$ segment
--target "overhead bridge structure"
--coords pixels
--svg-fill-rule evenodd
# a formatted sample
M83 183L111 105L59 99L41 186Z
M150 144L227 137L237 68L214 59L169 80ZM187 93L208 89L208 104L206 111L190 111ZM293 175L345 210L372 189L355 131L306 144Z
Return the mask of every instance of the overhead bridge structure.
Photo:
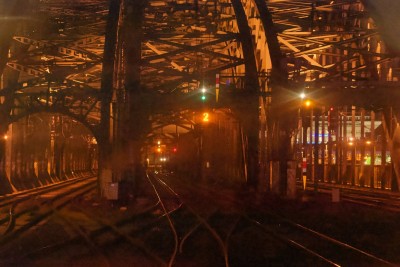
M319 181L348 184L395 191L399 190L400 168L398 113L400 64L395 28L387 25L392 12L384 13L384 1L378 3L366 0L275 0L179 0L173 1L139 0L11 0L0 2L0 137L0 192L4 194L57 182L87 172L98 171L101 193L106 194L108 184L133 177L140 178L144 168L173 171L197 179L234 180L259 190L286 194L293 179L304 179L316 185Z

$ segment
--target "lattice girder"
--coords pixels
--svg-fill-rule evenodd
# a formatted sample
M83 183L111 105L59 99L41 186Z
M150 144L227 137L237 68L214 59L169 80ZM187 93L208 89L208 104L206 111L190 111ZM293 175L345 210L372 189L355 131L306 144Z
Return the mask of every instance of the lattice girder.
M265 1L268 9L272 15L274 25L281 51L286 57L280 64L287 70L289 80L296 82L362 81L366 80L397 81L398 77L391 70L393 66L393 55L389 52L380 36L373 19L360 1L310 1Z
M107 15L108 1L104 0L70 1L51 0L37 3L32 13L35 23L22 23L13 39L14 44L7 63L8 71L18 75L18 80L7 82L0 95L10 97L12 92L14 98L13 105L9 107L12 121L24 114L32 113L34 108L60 110L79 118L93 128L98 127L99 122L91 118L99 118L99 114L101 98L100 89L104 43L104 33ZM211 90L215 88L216 74L220 75L220 85L232 88L244 89L245 85L246 62L235 11L231 1L150 1L146 5L143 27L142 55L140 76L142 87L157 93L186 95L205 85ZM116 101L123 83L114 81L114 101ZM40 27L49 23L53 27Z
M148 88L152 88L161 93L181 92L186 93L199 89L202 84L213 88L215 83L215 74L221 74L221 84L231 83L239 88L243 88L244 64L244 58L240 43L236 21L230 1L186 1L181 3L177 1L150 1L145 11L144 38L142 49L143 63L141 74L142 83ZM157 73L159 78L155 77Z
M0 94L7 99L5 108L10 114L8 123L13 122L26 115L42 111L59 112L79 120L93 131L99 127L101 98L100 87L104 41L104 31L105 21L107 17L108 1L95 0L91 1L49 1L37 3L31 11L31 18L21 22L13 39L13 45L10 50L7 65L8 77L17 77L13 80L5 80L4 86Z

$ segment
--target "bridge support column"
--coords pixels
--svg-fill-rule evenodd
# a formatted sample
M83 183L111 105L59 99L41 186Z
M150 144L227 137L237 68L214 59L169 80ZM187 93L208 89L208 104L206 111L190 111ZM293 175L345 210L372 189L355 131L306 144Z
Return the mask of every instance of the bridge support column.
M318 190L318 179L320 179L321 178L319 170L319 165L320 167L319 160L320 155L319 136L319 125L320 115L320 111L316 109L315 112L315 118L314 137L314 156L313 173L314 191L317 192Z
M258 192L267 192L269 188L267 163L270 157L268 153L269 149L268 138L267 134L269 134L267 120L267 116L269 116L269 106L266 98L261 96L259 99L260 113L260 143L259 162L260 162L258 178Z
M125 72L124 75L125 86L124 90L126 99L124 109L123 107L119 128L121 135L118 141L121 145L121 152L127 162L124 165L115 167L121 168L121 179L131 184L135 193L139 193L140 180L144 179L144 160L142 156L142 151L144 139L150 128L149 117L150 109L149 104L149 98L141 86L140 76L141 48L143 37L143 30L144 10L148 0L126 0L124 3L123 17L124 25L122 32L122 37L124 41L123 49L125 56L124 61L122 65Z
M112 182L112 164L111 147L112 141L111 115L111 102L114 85L113 78L114 78L116 51L117 40L118 22L120 14L120 9L121 1L117 0L111 0L109 6L109 13L106 28L103 62L103 67L101 81L101 92L102 96L101 109L101 119L97 139L99 146L99 192L101 196L105 196L106 188L108 183Z
M28 0L14 0L7 4L3 4L3 10L0 10L0 15L10 19L3 20L0 26L0 88L5 88L5 82L9 81L3 81L3 72L8 60L8 55L14 33L17 28L18 22L19 19L14 19L17 18L23 18L26 12L30 10ZM6 144L7 140L3 138L7 132L7 128L9 124L8 118L9 112L9 101L13 101L13 99L8 97L8 99L4 100L6 97L2 97L0 107L1 111L0 118L0 122L2 126L0 130L0 195L14 192L10 180L10 176L7 175L6 169L7 159L10 160L6 154Z
M296 160L294 146L296 138L296 134L298 127L299 103L299 99L295 99L288 97L287 92L288 89L281 83L275 81L272 85L272 93L271 114L270 119L273 125L272 128L274 132L272 134L271 160L275 160L279 161L280 169L280 195L287 196L288 191L288 163ZM302 127L307 127L304 123ZM292 99L292 101L288 101L288 99Z
M259 100L257 95L249 92L246 92L241 95L237 96L240 97L239 105L236 112L239 119L242 123L243 134L242 141L242 148L244 164L244 169L243 173L246 179L246 186L253 190L257 190L263 184L259 179L260 178L259 173L260 166L259 157L260 143L259 136L259 126L258 128L260 122L258 117L259 109ZM242 112L244 110L247 112Z
M10 181L10 172L7 173L7 168L11 168L10 163L10 156L12 156L8 153L10 150L10 148L7 149L7 142L9 145L9 143L11 139L5 138L4 138L7 132L6 130L2 129L0 131L0 195L11 193L14 191L12 185Z
M141 156L141 150L143 143L143 137L148 128L148 120L147 97L142 91L140 85L140 70L142 33L142 25L146 0L128 0L124 1L112 0L110 4L109 16L107 24L102 80L102 90L103 96L100 132L101 145L99 147L99 169L101 193L104 194L107 182L119 182L123 180L139 180L143 174L143 164ZM115 76L123 76L124 85L115 80ZM120 17L122 17L123 23L119 24Z
M286 193L288 198L291 199L295 199L296 197L296 161L292 160L294 161L289 161L287 165L288 165L287 172L287 191Z
M280 171L280 162L276 160L272 161L270 161L270 167L269 165L270 171L269 175L270 179L269 188L270 192L276 195L280 195L281 193L280 178L281 180Z
M387 141L383 142L382 149L382 157L381 161L383 172L382 177L391 178L390 185L386 182L386 186L390 186L391 190L397 192L399 191L400 169L400 130L396 123L396 117L393 113L392 107L384 109L383 115L383 119L382 119L384 127L384 137ZM389 163L390 167L386 166L386 153L384 153L384 147L386 151L386 145L388 145L390 152L391 162Z
M260 88L258 78L256 59L254 52L255 50L253 43L252 36L243 6L240 0L232 0L232 5L235 13L240 34L240 40L243 45L242 46L245 62L245 91L248 96L244 97L250 101L246 103L245 111L250 115L244 120L244 125L245 134L247 137L247 163L246 161L247 169L247 185L254 189L257 189L260 183L259 179L260 163L259 151L260 147L259 132L260 123L259 118L259 98Z

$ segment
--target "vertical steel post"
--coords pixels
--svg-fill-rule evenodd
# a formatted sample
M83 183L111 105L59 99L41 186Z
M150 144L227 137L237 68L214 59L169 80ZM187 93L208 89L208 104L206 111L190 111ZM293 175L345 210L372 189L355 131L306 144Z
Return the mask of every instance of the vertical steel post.
M328 129L328 144L327 142L328 149L327 154L328 152L328 159L327 163L328 167L327 166L328 174L328 182L332 182L333 181L331 180L336 178L332 176L333 165L332 158L333 148L332 150L333 142L332 133L336 132L335 131L334 129L329 129L333 126L329 126ZM329 114L332 124L333 119L332 118L333 114L331 113ZM330 110L329 112L331 112Z
M360 122L361 120L360 131L360 168L359 172L360 182L360 186L365 186L365 184L367 176L365 172L365 150L367 143L365 137L365 109L362 108L361 111L361 115Z
M317 108L315 111L315 120L314 139L314 160L313 173L314 187L314 191L316 192L318 191L318 187L319 171L318 173L319 165L319 128L320 112Z
M355 169L356 163L356 146L357 142L356 139L356 135L355 130L356 132L355 123L356 107L354 106L352 106L351 117L351 137L350 141L352 141L351 150L351 183L352 185L359 184L358 178L356 176L356 167Z
M110 0L109 7L109 12L106 26L102 73L101 78L101 109L100 126L98 130L99 134L97 137L99 148L99 170L98 174L99 190L101 195L104 195L106 183L111 181L111 165L112 159L111 155L110 124L110 119L111 103L113 88L113 80L115 68L115 59L117 39L118 22L120 14L120 10L121 0Z
M341 176L342 182L343 184L347 184L349 178L347 175L348 171L347 170L348 166L347 165L347 155L348 147L347 128L347 114L348 114L347 110L347 106L344 107L343 116L343 122L342 129L343 133L342 144L342 158L341 165L343 169L342 168Z
M336 181L337 183L341 183L342 176L341 171L342 173L342 147L343 143L342 136L342 119L341 110L338 110L336 115L337 117L336 137L336 149L335 153L336 161L335 163L336 167Z
M325 168L326 162L325 158L326 152L325 153L326 143L325 145L326 140L325 136L326 130L326 119L325 106L323 106L321 112L322 110L321 131L321 165L322 163L321 172L321 178L323 182L326 182L326 173Z
M386 170L386 160L387 140L386 135L388 128L388 126L385 119L385 112L381 112L381 118L383 129L381 137L381 160L380 175L381 189L385 189L387 181L386 180L387 175Z
M315 183L314 178L315 180L315 172L314 174L315 168L314 170L315 166L313 160L313 159L315 156L313 146L313 140L314 132L313 134L314 126L313 128L314 120L314 116L313 107L311 107L310 110L310 121L309 144L308 146L309 150L309 159L308 161L310 165L310 180L314 183Z
M120 152L125 161L118 166L121 170L121 175L120 179L131 185L136 193L140 194L141 190L140 185L145 175L145 160L142 154L142 149L146 134L150 129L150 102L149 93L145 91L141 84L141 73L142 45L144 32L143 31L143 24L145 17L145 8L148 4L148 0L125 0L123 11L123 29L122 33L124 58L123 65L124 71L123 75L125 83L124 91L126 94L126 103L122 111L121 123L119 128L121 135L120 143L122 148Z
M370 143L371 162L371 170L370 187L375 189L376 185L375 164L375 153L376 149L375 134L375 113L376 112L372 111L370 113L370 121L371 125L370 130L371 131L370 136L371 145Z
M243 126L248 142L247 150L248 174L248 185L254 188L257 188L259 175L259 110L259 98L260 88L258 78L257 66L254 51L255 51L251 33L245 12L242 4L240 0L232 0L232 6L234 10L239 30L239 37L242 44L242 48L245 61L245 91L247 92L248 110L248 116L243 121Z

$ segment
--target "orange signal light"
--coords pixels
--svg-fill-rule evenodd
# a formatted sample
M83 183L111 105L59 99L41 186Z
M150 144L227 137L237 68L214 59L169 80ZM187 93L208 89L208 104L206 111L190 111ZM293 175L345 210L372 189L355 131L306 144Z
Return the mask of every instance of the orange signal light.
M209 122L209 113L208 112L204 112L203 115L202 121L205 122Z

